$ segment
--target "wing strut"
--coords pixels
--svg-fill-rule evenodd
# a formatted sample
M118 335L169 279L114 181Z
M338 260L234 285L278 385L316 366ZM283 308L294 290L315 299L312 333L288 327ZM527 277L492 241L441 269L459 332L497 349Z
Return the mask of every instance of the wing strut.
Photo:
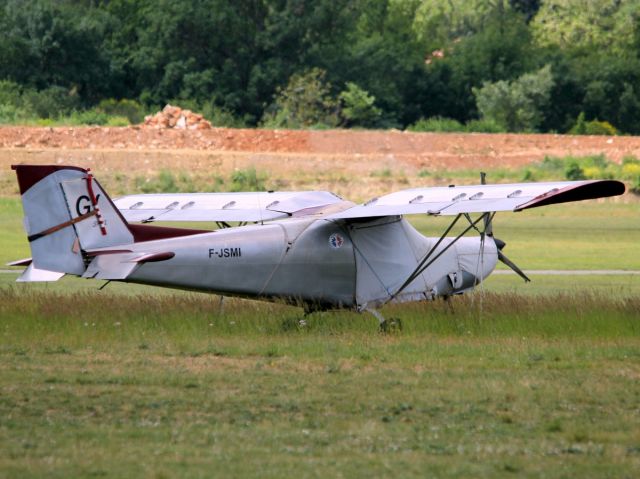
M428 261L437 248L442 242L463 214L458 214L436 243L427 253L423 259L419 263L415 270L409 276L399 289L393 294L390 297L386 302L389 302L393 300L412 282L462 237L473 228L477 229L476 226L480 221L487 218L490 213L484 213L472 222L470 220L470 225L436 255L429 261Z

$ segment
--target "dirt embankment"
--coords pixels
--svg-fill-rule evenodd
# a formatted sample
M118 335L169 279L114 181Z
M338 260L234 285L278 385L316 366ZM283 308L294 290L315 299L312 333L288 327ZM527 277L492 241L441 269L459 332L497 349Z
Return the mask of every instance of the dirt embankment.
M114 128L94 127L0 127L0 169L6 173L11 163L42 163L73 164L92 168L99 175L103 172L150 175L164 169L202 174L215 171L223 176L234 170L250 166L281 179L293 178L290 183L283 182L284 187L331 187L341 176L369 178L380 176L384 179L398 172L405 176L404 187L413 186L415 182L426 183L416 175L422 171L443 172L457 170L477 170L497 168L515 168L540 161L547 155L554 156L604 154L616 163L629 154L640 158L640 137L625 137L501 134L414 133L397 131L350 131L346 130L308 131L212 128L208 129L176 129L139 126ZM307 178L322 178L315 184ZM307 183L296 180L306 175ZM374 190L379 188L375 185L368 185Z
M453 169L504 166L513 167L540 160L546 155L582 155L604 153L610 160L619 161L626 155L640 156L640 137L571 136L547 134L540 135L498 134L415 133L395 131L354 131L340 130L318 131L240 129L216 128L205 130L181 130L133 126L120 128L80 127L39 128L35 127L0 127L0 146L3 150L24 149L34 151L48 149L75 150L193 150L215 152L246 152L311 154L318 156L352 156L393 157L404 163L420 168L449 168Z

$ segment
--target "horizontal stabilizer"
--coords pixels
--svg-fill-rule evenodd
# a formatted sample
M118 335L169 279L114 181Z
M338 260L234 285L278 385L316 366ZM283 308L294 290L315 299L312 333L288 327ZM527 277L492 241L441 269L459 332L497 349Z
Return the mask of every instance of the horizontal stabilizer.
M110 280L125 280L140 264L170 260L176 254L172 252L134 252L126 250L96 250L87 254L94 257L83 276L85 278L90 278Z
M34 267L33 263L30 263L23 273L18 277L17 282L52 282L58 280L66 274L57 272L40 269Z
M25 258L23 259L17 260L12 262L6 263L6 266L27 266L31 264L32 264L32 258Z

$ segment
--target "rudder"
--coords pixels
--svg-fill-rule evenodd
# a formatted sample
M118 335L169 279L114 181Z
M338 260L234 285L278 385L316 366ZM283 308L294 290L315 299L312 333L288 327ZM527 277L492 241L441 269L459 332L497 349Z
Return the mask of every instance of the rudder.
M104 191L88 170L76 167L52 165L15 165L11 167L16 171L25 215L25 227L28 237L35 268L71 274L82 275L86 269L82 251L133 243L133 237L125 221Z

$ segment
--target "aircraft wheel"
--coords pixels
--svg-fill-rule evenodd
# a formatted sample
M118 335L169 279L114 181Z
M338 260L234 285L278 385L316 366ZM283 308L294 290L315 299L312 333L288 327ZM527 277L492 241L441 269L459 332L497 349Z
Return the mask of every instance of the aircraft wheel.
M402 322L400 318L390 318L381 323L380 324L380 333L390 333L402 331Z

